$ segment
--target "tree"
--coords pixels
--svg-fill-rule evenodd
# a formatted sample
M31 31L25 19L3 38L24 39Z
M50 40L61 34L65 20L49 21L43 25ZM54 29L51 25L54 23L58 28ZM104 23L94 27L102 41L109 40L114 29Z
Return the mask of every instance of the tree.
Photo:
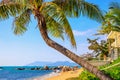
M115 31L120 32L120 3L115 2L111 2L109 7L109 11L105 14L104 19L105 19L103 23L102 22L101 30L99 30L98 34L102 35L101 34L103 35L106 34L108 35L111 31ZM113 41L114 43L114 40L112 39L110 39L108 40L109 44L109 53L111 53L111 45ZM118 52L117 54L118 49L117 48L113 49L117 52L113 55L116 56L118 57Z
M101 40L100 47L101 53L104 58L104 60L107 60L108 54L108 42L104 40Z
M104 19L105 19L103 23L102 22L101 31L100 29L98 34L108 34L112 31L116 31L120 32L120 3L115 2L111 2L109 6L109 11L105 14Z
M93 50L93 53L98 53L99 55L100 51L99 48L100 46L98 42L96 41L99 39L96 39L92 40L88 38L87 40L90 45L88 47L89 50Z
M100 44L97 40L99 39L90 40L92 39L87 39L90 44L88 48L88 49L93 50L93 53L97 53L96 57L97 56L100 55L105 58L104 59L105 61L108 55L108 44L105 40L101 40Z
M80 15L81 14L87 16L92 19L99 21L103 20L102 19L102 16L100 11L98 7L92 4L88 3L83 0L53 0L53 2L45 2L42 0L3 0L0 5L0 19L4 19L2 20L9 18L9 16L13 16L15 17L14 24L14 33L19 35L20 34L24 33L27 29L27 27L26 27L29 23L30 19L30 15L33 14L35 17L38 23L38 27L40 31L41 35L46 43L46 44L60 52L69 58L82 66L94 74L102 80L111 80L113 79L106 75L95 67L91 65L84 60L80 57L69 50L60 45L51 39L49 38L48 33L50 33L55 37L59 37L63 39L64 39L64 33L68 35L73 46L77 46L76 45L72 31L68 22L66 16L73 17L79 17Z

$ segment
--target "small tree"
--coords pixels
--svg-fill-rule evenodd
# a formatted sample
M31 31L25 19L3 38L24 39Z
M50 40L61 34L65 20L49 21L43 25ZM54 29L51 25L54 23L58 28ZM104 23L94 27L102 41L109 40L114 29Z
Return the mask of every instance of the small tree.
M87 39L90 45L89 44L88 49L93 50L93 54L94 53L98 54L96 56L100 55L105 58L104 59L105 61L108 55L108 44L105 40L101 40L101 42L99 44L97 40L99 39L90 40L92 39Z

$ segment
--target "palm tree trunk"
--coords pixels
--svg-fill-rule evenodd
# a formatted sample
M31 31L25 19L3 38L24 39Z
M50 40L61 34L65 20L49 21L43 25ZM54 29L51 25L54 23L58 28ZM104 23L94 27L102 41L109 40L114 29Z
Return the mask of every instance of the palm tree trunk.
M80 57L69 50L60 45L54 41L49 38L47 32L46 24L44 16L42 14L41 15L39 11L37 11L36 10L35 15L38 21L38 24L40 32L43 38L46 43L46 44L60 52L64 55L68 57L69 58L83 67L89 71L94 74L101 80L113 80L113 79L102 72L92 65L88 63L88 62L84 60Z

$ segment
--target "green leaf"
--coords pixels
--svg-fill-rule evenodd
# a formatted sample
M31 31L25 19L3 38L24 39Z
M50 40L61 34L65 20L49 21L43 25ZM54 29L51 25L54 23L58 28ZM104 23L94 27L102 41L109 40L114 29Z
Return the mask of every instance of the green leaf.
M21 12L22 8L23 7L19 4L10 2L8 3L1 3L0 6L0 20L8 19L10 15L11 16L15 16Z
M98 6L87 2L83 1L81 7L81 12L83 16L86 16L90 18L91 19L95 20L99 22L102 22L103 21L103 17L102 12L98 7Z
M64 35L63 32L64 34L64 30L62 26L63 25L61 25L52 18L51 17L47 15L46 17L45 15L47 27L48 32L53 36L57 38L59 38L59 37L64 40L64 36L63 38Z
M27 27L30 21L31 10L28 9L26 10L21 14L17 17L15 19L13 24L15 25L13 25L14 33L17 35L24 33L27 29Z
M95 5L87 2L84 0L53 0L54 4L55 3L62 8L63 11L65 12L66 16L71 17L80 17L81 15L86 16L91 19L95 20L99 22L102 22L103 20L103 16L101 10L98 8L99 7Z
M44 3L42 9L40 9L41 13L42 11L44 15L45 13L49 16L58 24L60 24L60 26L64 29L65 35L66 33L69 39L70 39L71 43L75 48L76 44L72 30L70 25L65 15L64 14L63 10L55 4L50 2L46 2L48 3ZM59 28L59 27L58 26L58 28Z
M105 14L104 19L105 19L103 23L102 22L101 30L99 30L99 34L108 34L112 31L119 31L120 33L120 3L113 2L110 4L110 8L109 11Z

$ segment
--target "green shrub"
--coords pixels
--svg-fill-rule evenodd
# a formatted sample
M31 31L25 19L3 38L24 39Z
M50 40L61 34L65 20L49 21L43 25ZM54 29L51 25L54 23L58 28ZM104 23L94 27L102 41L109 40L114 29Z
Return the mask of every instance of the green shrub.
M79 77L80 80L100 80L94 76L94 75L89 72L85 70L85 71L82 72Z
M103 70L104 72L116 80L120 80L120 65L116 65L118 66L112 66L114 67ZM86 70L84 70L80 75L79 77L75 78L70 78L66 80L100 80L92 74ZM114 63L108 64L99 68L100 69L102 70L103 69L118 63L120 63L120 58L118 58L118 59L113 62Z
M114 66L110 68L103 70L104 72L116 80L120 80L120 65L116 65L118 66ZM100 80L94 76L94 75L87 71L83 71L85 72L82 72L80 76L80 80ZM105 66L100 67L100 69L103 69L107 67L111 66L115 64L120 63L120 58L118 58L118 59L113 62L113 63L105 65Z
M120 66L115 66L117 67L113 67L112 69L105 70L105 73L110 75L110 76L116 80L120 80Z

